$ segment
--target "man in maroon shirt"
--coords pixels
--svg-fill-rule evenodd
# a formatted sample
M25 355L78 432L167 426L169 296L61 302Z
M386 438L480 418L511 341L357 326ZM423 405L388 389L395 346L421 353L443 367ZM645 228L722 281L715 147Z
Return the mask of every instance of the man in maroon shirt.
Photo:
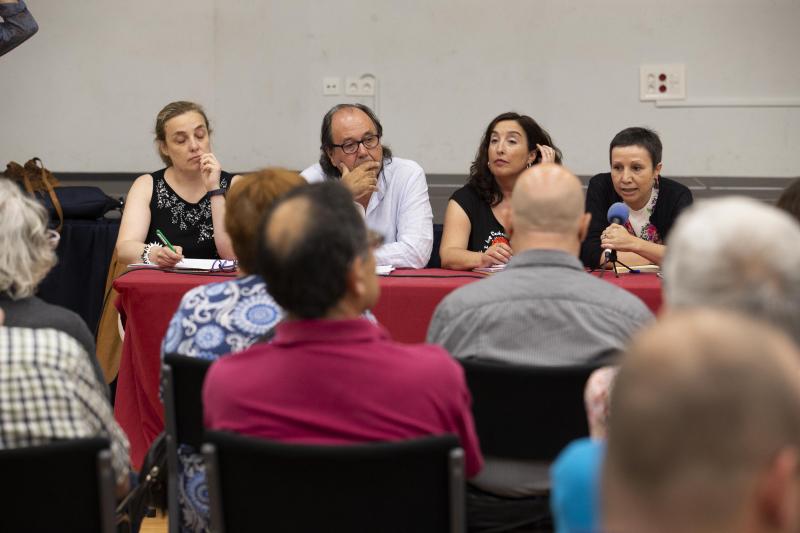
M260 271L274 300L288 313L270 344L259 343L244 351L218 360L207 374L203 394L206 427L287 442L336 444L407 439L432 434L456 433L464 449L467 478L476 475L483 465L470 408L471 400L460 365L439 346L398 344L392 341L385 330L362 318L362 313L376 303L379 293L373 249L379 242L369 239L363 219L355 207L348 191L339 183L325 182L293 190L273 207L262 228L258 256Z

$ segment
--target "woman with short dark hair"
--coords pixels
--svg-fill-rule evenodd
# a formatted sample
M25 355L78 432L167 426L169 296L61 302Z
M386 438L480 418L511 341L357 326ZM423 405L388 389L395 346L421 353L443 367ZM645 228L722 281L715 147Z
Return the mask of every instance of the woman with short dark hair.
M677 217L693 200L691 192L687 187L675 181L660 176L662 168L662 145L656 131L641 127L631 127L619 132L610 143L609 154L611 172L595 175L589 182L586 199L586 209L592 216L588 234L582 246L581 258L585 266L596 269L605 259L603 250L615 250L619 261L627 265L661 264L666 248L664 243ZM608 224L607 213L612 204L622 201L629 210L629 219L622 224Z

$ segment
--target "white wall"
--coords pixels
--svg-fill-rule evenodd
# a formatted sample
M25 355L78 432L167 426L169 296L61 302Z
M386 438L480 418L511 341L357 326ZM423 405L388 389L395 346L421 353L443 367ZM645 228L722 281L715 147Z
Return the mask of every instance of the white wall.
M371 73L379 77L379 112L388 142L397 155L418 160L429 173L466 173L486 123L498 113L512 109L532 115L547 129L564 152L566 164L579 174L590 174L607 168L607 144L615 132L629 125L647 125L659 131L665 144L665 175L791 176L800 174L800 108L714 108L664 109L638 100L638 68L641 63L685 62L689 98L800 98L800 0L415 0L399 1L94 0L28 0L41 28L33 39L0 59L0 162L40 155L54 171L152 171L160 165L151 141L156 112L170 100L189 99L204 103L213 121L215 151L226 169L247 170L273 163L299 169L317 159L320 118L332 104L353 99L321 96L322 77Z

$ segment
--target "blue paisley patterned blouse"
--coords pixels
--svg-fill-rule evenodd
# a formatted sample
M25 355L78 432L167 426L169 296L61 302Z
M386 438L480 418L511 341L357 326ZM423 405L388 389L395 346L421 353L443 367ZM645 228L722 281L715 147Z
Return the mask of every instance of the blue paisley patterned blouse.
M186 293L170 323L162 345L162 354L175 353L182 355L207 359L215 359L225 354L244 350L273 329L283 316L283 311L266 291L266 286L259 276L251 275L243 277L196 287Z
M162 359L165 354L172 353L212 360L226 354L246 349L272 330L283 317L283 311L266 291L266 285L259 276L250 275L243 277L196 287L186 293L170 323L161 347ZM178 490L182 532L204 532L209 530L209 505L207 481L202 456L189 446L181 445L178 450L179 466L179 477Z

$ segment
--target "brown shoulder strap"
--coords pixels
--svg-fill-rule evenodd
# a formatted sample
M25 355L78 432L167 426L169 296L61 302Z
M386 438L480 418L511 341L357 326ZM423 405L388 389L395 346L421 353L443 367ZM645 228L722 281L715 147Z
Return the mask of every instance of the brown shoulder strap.
M56 231L60 233L63 226L63 221L64 219L62 207L55 192L54 186L58 185L58 182L44 166L42 162L38 157L35 157L27 163L33 162L39 170L41 182L43 183L59 218L59 223Z
M15 181L23 183L25 189L29 194L33 195L33 186L28 176L25 168L13 161L12 161L7 164L6 173L5 171L6 176Z

